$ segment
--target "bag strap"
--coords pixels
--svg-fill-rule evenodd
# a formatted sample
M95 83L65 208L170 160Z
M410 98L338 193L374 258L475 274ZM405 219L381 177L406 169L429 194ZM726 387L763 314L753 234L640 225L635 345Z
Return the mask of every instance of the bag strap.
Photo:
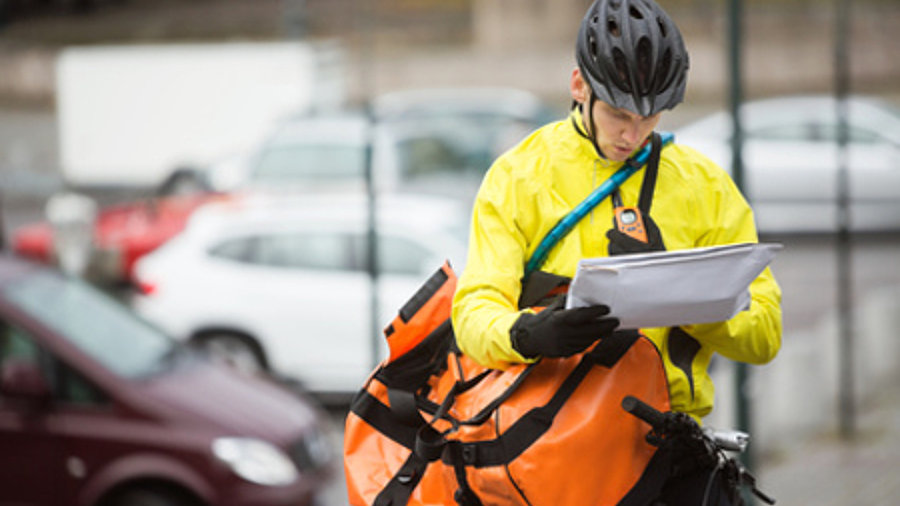
M626 161L621 168L595 189L580 203L558 222L540 242L525 266L523 280L527 280L533 272L539 269L546 259L554 245L572 230L577 223L619 186L646 163L653 150L653 143L648 139L640 150ZM664 132L660 134L661 143L658 151L673 141L674 135L668 132Z
M622 331L602 340L591 352L585 353L548 402L542 406L532 409L510 426L504 434L494 439L469 443L455 442L461 446L459 452L443 452L442 459L445 463L456 464L451 460L461 455L464 465L483 467L504 465L512 461L528 448L543 434L549 429L558 413L594 366L612 368L641 336L637 331Z
M409 498L421 479L428 464L428 462L418 457L415 452L410 452L410 454L399 470L395 474L376 497L373 502L373 506L402 506L408 504Z
M661 155L662 141L660 134L654 132L651 138L652 150L646 168L638 204L638 208L645 217L649 215L656 183Z

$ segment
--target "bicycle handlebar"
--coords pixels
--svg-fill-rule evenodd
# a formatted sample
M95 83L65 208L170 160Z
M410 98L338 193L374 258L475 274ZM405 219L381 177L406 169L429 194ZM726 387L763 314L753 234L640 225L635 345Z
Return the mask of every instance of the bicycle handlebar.
M655 429L661 429L666 422L666 418L664 414L640 400L632 396L626 396L622 402L622 406L625 411L648 423Z
M687 437L703 447L710 457L716 456L717 466L727 466L735 471L735 484L747 486L759 498L768 504L775 504L775 500L762 492L756 487L755 477L735 460L731 458L726 458L721 450L744 451L749 440L749 435L739 431L717 431L710 429L703 429L688 415L670 412L664 413L657 410L651 406L632 396L626 396L621 403L624 410L651 425L653 433L667 437Z

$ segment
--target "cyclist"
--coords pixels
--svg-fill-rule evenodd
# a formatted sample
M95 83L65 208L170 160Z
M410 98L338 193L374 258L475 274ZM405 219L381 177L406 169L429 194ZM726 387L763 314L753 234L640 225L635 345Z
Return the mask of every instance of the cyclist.
M578 31L575 54L577 65L570 74L570 89L573 105L569 117L538 129L494 162L484 178L474 204L468 258L454 297L452 319L459 349L481 364L498 369L544 357L566 357L584 350L597 340L616 331L618 323L605 306L565 310L556 305L541 313L518 307L523 294L523 267L540 241L557 222L619 168L653 132L664 110L672 109L683 100L689 60L679 29L663 9L651 0L596 0L589 8ZM613 205L603 201L552 249L541 270L564 279L573 277L579 258L640 251L669 250L758 241L752 210L725 171L699 152L676 143L662 150L652 194L652 213L643 216L647 240L639 240L615 229ZM698 420L713 408L713 385L707 370L714 352L736 361L759 364L773 360L781 345L781 291L768 267L750 286L751 305L728 321L671 328L641 329L658 347L666 368L673 410L688 414ZM618 187L618 198L627 205L637 203L644 184L641 170ZM688 479L678 481L683 494L696 493L706 478L699 475L693 488Z

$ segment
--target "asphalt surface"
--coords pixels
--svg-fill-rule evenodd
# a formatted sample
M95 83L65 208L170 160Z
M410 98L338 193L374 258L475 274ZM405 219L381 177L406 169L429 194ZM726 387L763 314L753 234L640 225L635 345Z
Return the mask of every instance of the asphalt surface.
M844 439L833 431L811 437L762 460L757 476L760 488L776 499L778 505L793 506L811 505L824 506L887 506L900 504L900 382L895 382L868 402L859 412L854 437Z

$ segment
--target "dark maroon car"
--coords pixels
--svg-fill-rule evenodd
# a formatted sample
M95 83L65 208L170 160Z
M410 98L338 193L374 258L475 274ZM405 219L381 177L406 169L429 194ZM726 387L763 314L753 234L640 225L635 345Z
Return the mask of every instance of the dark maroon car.
M304 396L263 379L246 377L197 357L89 285L33 263L3 255L0 259L0 505L119 506L264 506L312 504L337 468L328 417Z

